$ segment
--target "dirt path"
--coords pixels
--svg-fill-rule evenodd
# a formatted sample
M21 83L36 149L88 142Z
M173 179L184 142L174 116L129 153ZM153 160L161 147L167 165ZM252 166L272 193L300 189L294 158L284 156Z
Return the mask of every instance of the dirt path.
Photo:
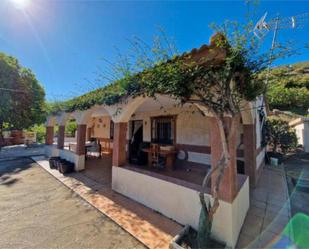
M31 159L21 158L20 159L0 162L0 248L108 248L144 248L144 246L112 221L84 201L36 164Z

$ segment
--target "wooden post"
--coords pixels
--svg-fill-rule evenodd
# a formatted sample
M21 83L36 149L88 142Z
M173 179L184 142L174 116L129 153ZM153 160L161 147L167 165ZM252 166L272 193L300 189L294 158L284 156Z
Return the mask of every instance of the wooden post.
M61 125L60 127L59 125L58 133L57 148L59 149L63 149L64 147L65 131L65 126Z
M54 132L54 127L52 126L48 126L46 127L46 131L45 144L47 145L51 145L53 144Z
M113 158L112 163L113 161L113 166L123 166L126 162L126 145L127 123L121 122L119 123L114 123L114 129L113 148Z
M79 124L77 127L77 137L76 154L79 155L85 155L85 150L86 134L86 130L87 126L84 124Z

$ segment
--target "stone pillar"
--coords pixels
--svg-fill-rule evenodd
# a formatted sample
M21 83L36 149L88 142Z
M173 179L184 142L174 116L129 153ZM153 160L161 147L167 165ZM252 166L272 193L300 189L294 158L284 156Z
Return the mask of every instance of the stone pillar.
M243 134L244 154L245 174L249 176L249 179L250 187L255 187L256 181L256 128L255 124L244 124L243 127Z
M221 181L219 192L219 197L220 199L231 203L234 199L237 193L238 184L237 173L237 132L239 128L237 128L235 133L231 137L229 149L230 153L230 162L228 166L225 170L223 178ZM211 166L212 168L216 166L221 157L222 149L222 144L220 140L220 136L219 127L216 118L210 118L210 126L211 134L210 132L211 154ZM216 171L213 175L211 181L212 190L215 184L215 179L219 171ZM231 118L226 118L224 123L227 129L229 129L231 122Z
M58 133L57 148L59 149L63 149L64 147L65 131L65 127L66 126L62 125L61 126L60 125L58 129Z
M127 123L123 122L119 122L121 123L114 123L114 129L113 148L113 161L112 159L113 166L123 166L126 162L126 139L127 127Z
M54 132L54 127L52 126L48 126L46 127L46 131L45 144L47 145L51 145L53 144Z
M77 140L76 151L76 155L85 155L85 150L86 134L86 130L87 126L84 124L78 124L77 129Z

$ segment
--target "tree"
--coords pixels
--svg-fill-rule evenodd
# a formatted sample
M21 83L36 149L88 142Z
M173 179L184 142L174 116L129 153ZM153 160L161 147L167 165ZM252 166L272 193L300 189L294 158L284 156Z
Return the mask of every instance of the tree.
M272 118L274 119L268 119L267 122L267 132L266 139L268 143L272 148L273 152L277 153L279 148L283 154L297 147L297 138L295 130L290 127L287 121L282 120L277 118Z
M2 140L2 132L4 124L8 124L9 128L14 129L21 129L28 128L33 125L42 123L46 117L44 100L45 98L45 94L44 90L37 80L34 74L28 69L21 66L16 58L7 55L3 53L0 53L0 128L0 137Z

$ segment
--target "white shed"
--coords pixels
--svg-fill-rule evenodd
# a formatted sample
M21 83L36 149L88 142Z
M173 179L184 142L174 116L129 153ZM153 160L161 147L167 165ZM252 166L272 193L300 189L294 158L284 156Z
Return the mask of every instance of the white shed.
M303 117L301 117L289 122L289 125L295 129L298 140L298 144L302 145L304 148L305 152L309 152L309 118Z

